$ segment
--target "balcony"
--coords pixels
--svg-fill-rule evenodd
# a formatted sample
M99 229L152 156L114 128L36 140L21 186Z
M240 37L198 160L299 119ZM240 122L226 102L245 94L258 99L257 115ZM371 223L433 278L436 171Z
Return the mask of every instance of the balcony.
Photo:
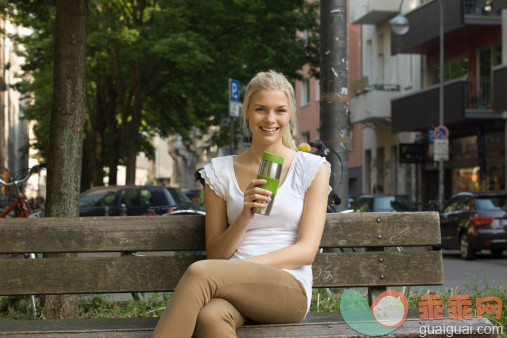
M493 95L491 78L462 77L444 83L444 124L449 125L471 119L490 119L501 118L500 114L493 114ZM398 133L404 131L421 131L435 126L439 124L439 85L433 85L433 86L399 97L392 99L391 104L391 129L393 133ZM500 99L504 99L505 94L499 94ZM504 93L506 84L503 82ZM507 67L506 71L504 76L507 76Z
M503 64L492 68L493 70L493 112L498 113L507 112L507 64Z
M492 0L443 0L444 16L444 24L445 44L449 46L461 43L463 41L470 41L485 36L493 34L500 34L502 18L498 9L492 7ZM399 36L393 34L391 41L391 51L392 55L403 53L422 54L427 54L438 51L439 34L440 24L440 7L437 0L423 4L406 15L410 25L410 29L405 35Z
M399 7L399 0L355 0L351 1L350 12L350 22L353 24L376 24L387 20L393 17L397 14Z
M391 116L391 99L395 97L399 96L399 91L400 89L398 85L382 85L379 84L366 87L363 92L360 93L351 99L351 123L357 123L374 122L390 120Z

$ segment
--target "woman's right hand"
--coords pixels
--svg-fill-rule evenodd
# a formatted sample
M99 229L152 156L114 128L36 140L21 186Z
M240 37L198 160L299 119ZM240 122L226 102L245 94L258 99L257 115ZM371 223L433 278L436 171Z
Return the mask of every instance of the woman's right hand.
M257 187L259 185L267 183L267 181L263 179L253 179L247 187L244 193L244 206L242 211L242 215L248 220L252 219L254 215L253 208L258 207L265 208L266 204L255 202L259 200L263 200L269 202L271 199L272 192L268 190Z

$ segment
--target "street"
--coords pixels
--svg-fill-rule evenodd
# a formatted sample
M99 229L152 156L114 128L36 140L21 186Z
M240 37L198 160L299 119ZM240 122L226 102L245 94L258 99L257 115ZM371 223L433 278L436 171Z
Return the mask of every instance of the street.
M507 255L505 251L501 258L493 258L488 251L483 251L477 255L477 259L471 261L467 261L461 258L457 250L443 250L444 266L444 284L443 288L454 288L458 285L461 289L468 284L468 287L472 286L475 278L478 285L486 286L486 283L492 286L498 286L500 285L507 286Z
M501 258L493 258L488 251L481 251L475 260L468 261L461 258L458 250L442 250L444 270L444 285L440 286L432 286L412 287L411 290L425 290L429 289L443 293L449 292L457 287L463 291L473 291L475 282L479 288L483 290L487 286L494 286L495 288L499 286L507 287L507 255L505 251Z

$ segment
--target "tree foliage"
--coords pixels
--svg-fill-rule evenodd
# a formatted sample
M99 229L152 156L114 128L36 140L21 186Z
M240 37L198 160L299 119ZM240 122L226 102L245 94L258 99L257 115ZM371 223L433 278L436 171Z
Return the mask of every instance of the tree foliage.
M296 0L90 0L88 22L87 55L87 113L85 126L82 189L101 182L104 174L101 168L108 167L110 184L116 182L116 168L118 164L127 164L127 183L133 183L135 171L135 157L140 150L153 155L153 150L148 139L155 133L166 135L178 133L188 140L190 128L196 127L204 131L210 126L226 121L228 100L228 78L234 78L245 84L257 71L272 69L280 70L293 79L299 77L298 70L305 64L318 65L317 2ZM54 0L23 1L13 1L17 10L5 10L18 24L33 27L33 34L18 39L24 47L27 63L24 69L27 76L19 88L33 99L25 114L27 118L37 120L35 145L43 157L47 157L48 132L52 85L52 51L54 24ZM310 41L298 38L297 31L309 31ZM224 134L229 133L229 128L222 128Z

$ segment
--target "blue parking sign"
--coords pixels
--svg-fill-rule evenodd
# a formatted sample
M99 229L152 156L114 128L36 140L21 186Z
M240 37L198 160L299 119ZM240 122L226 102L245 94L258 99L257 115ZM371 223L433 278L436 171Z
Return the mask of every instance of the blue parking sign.
M229 79L229 85L230 97L230 101L239 101L239 83L237 80Z

